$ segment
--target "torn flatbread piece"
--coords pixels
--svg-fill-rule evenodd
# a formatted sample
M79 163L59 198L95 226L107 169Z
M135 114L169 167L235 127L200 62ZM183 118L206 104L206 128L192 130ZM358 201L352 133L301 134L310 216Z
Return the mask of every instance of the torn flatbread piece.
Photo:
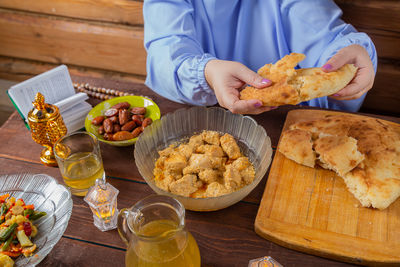
M291 130L285 131L282 135L279 148L279 151L283 154L288 158L300 164L313 168L315 164L316 158L316 154L313 148L312 136L310 132L294 129L296 130Z
M259 69L258 73L263 77L270 80L274 83L267 88L259 89L249 86L240 92L240 99L245 100L256 99L261 100L264 106L277 106L289 104L295 105L308 100L334 94L345 87L354 77L357 71L357 67L352 64L347 64L335 71L327 73L318 68L293 69L304 59L306 55L297 53L293 53L287 55L274 64L267 64Z
M322 166L329 169L333 170L341 176L343 176L347 173L353 169L360 163L364 160L364 155L359 152L357 148L357 140L351 137L320 134L322 135L319 138L315 140L314 145L315 151L319 157L318 158L323 165Z

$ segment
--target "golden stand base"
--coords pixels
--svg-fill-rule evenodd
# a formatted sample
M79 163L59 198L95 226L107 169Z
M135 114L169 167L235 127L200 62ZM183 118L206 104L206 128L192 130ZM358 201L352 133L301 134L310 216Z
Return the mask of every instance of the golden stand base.
M47 166L53 167L57 167L58 165L52 148L51 147L47 147L42 150L40 158L42 163Z

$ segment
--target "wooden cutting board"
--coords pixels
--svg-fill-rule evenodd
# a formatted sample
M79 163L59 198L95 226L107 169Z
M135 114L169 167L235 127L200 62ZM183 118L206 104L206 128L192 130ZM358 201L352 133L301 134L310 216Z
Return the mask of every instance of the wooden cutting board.
M400 266L400 199L398 199L386 209L382 211L370 208L363 208L358 201L347 189L342 179L333 172L318 167L315 169L300 165L288 159L277 151L275 155L255 222L255 230L259 235L280 245L293 249L321 256L364 265L387 265ZM328 114L340 114L340 112L312 110L293 110L288 113L283 131L295 122L321 118ZM388 122L398 127L400 133L400 125Z

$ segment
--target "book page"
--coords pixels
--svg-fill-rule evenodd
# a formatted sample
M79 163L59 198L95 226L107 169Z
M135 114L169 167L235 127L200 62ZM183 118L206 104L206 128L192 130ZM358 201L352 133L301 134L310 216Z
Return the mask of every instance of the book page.
M78 104L83 102L89 98L87 94L81 92L62 100L55 103L53 104L56 105L59 109L60 113L62 113L67 110Z
M72 82L67 68L64 64L60 66L55 68L11 87L8 91L9 95L19 111L26 119L29 112L33 107L32 103L34 100L36 93L39 92L45 97L45 103L54 104L75 94Z

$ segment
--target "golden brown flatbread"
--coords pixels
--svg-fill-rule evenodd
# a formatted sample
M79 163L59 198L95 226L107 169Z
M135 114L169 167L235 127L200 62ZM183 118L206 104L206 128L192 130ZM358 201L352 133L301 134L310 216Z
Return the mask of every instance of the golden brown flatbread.
M279 149L280 152L290 159L300 164L313 168L315 164L316 158L316 154L313 148L312 136L310 132L295 129L286 131L282 134Z
M290 126L291 131L295 130L308 132L312 136L313 142L313 147L321 163L322 167L334 170L343 178L349 191L357 198L364 207L372 207L380 209L385 209L400 196L400 127L396 127L382 120L371 118L348 115L329 115L322 119L297 123ZM287 145L295 146L294 144L287 141ZM285 146L283 142L283 138L279 146ZM302 147L302 143L297 144Z
M325 73L319 68L293 69L296 65L305 58L305 54L294 53L290 53L274 64L267 64L259 69L258 73L263 77L273 81L272 85L263 89L259 89L249 86L240 92L240 99L245 100L254 99L258 99L262 101L264 106L277 106L289 104L294 105L304 101L334 94L345 87L355 76L357 69L353 64L347 64L333 72Z
M318 158L322 164L320 165L328 169L330 169L342 176L344 175L353 169L361 162L364 160L364 155L359 152L357 148L357 140L351 137L345 136L328 135L322 134L319 138L315 140L314 145L315 151L319 156Z

